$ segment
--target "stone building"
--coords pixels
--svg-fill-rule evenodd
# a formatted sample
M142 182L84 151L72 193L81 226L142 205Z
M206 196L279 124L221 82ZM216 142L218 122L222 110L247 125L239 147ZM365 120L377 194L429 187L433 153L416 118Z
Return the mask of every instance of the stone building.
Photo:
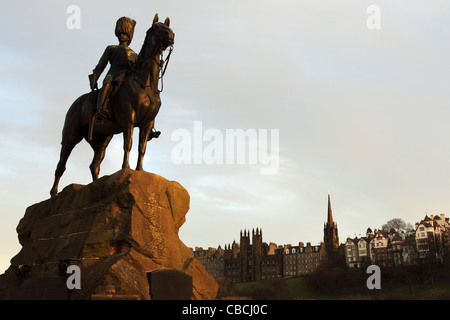
M263 280L275 279L283 277L283 247L279 246L272 242L268 244L262 241L262 230L258 228L255 230L245 230L241 231L239 244L235 241L231 244L225 245L225 249L219 249L209 248L206 250L200 247L196 247L194 251L194 256L204 265L206 270L217 280L228 280L235 283L240 282L247 282Z
M239 245L234 243L225 247L224 258L224 262L225 278L229 279L233 282L247 282L271 279L281 278L283 269L282 260L282 250L272 243L268 245L262 241L262 230L257 228L256 230L252 230L251 235L249 230L245 230L240 232L240 241Z
M308 242L305 247L301 241L298 246L285 245L283 246L278 246L274 243L266 244L262 238L262 230L258 228L251 230L244 230L240 232L240 238L239 243L234 242L225 246L224 250L209 248L206 250L196 247L194 254L197 259L203 264L208 272L216 279L226 279L233 282L246 282L300 276L308 274L314 271L315 269L332 255L337 255L339 248L339 240L338 236L337 225L333 220L330 199L328 194L328 210L327 221L324 226L324 242L314 246Z
M372 234L370 227L365 237L351 239L347 238L345 245L345 257L347 266L352 267L366 267L368 263L386 267L391 267L397 265L416 265L420 263L426 263L433 262L442 263L444 258L445 254L449 254L450 246L450 229L449 218L446 218L444 214L427 216L416 225L415 230L398 232L394 230L387 231L383 230L375 230Z
M365 268L371 264L375 264L382 267L386 267L396 265L410 265L415 263L416 259L414 246L415 242L411 242L411 233L397 232L394 230L389 231L375 229L373 233L369 227L365 237L347 238L345 245L345 258L347 266L361 268Z
M284 270L283 261L283 247L279 246L276 246L276 244L272 243L269 244L263 243L264 252L267 253L262 257L261 266L261 280L268 280L275 279L283 277L283 268Z
M316 246L312 246L310 242L307 243L306 248L301 241L298 246L291 246L289 245L285 248L283 256L283 277L286 278L304 275L309 274L318 268L326 258L325 245L322 243Z
M422 262L427 263L430 259L438 262L442 262L445 254L449 254L450 244L450 229L449 218L446 218L444 214L436 215L437 216L431 215L429 218L427 214L425 218L418 223L416 223L415 238L416 236L416 246L419 258Z
M372 240L374 243L374 263L379 266L387 266L388 264L388 244L389 240L388 233L382 230L377 230L373 239Z
M220 245L217 249L210 247L206 250L200 247L196 247L194 251L194 257L204 266L208 273L216 279L220 279L224 278L224 248L223 250Z
M374 255L374 240L373 242L374 234L369 227L366 232L366 236L365 237L350 239L352 238L347 238L345 245L345 259L347 266L360 268L369 266L372 263Z

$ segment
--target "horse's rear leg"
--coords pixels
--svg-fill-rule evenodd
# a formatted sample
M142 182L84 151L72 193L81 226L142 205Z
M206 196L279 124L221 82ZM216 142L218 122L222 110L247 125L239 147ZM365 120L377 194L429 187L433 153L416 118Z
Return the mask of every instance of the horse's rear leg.
M63 137L62 145L60 154L60 158L59 162L55 171L55 178L54 183L50 192L50 196L55 196L58 192L58 187L59 181L65 170L67 161L72 151L76 144L77 144L81 141L82 137L75 137L65 138Z
M93 160L89 168L90 168L93 181L97 180L99 175L100 169L100 165L104 158L106 149L113 136L114 135L109 136L105 135L95 134L91 142L89 142L91 146L94 151L94 155Z

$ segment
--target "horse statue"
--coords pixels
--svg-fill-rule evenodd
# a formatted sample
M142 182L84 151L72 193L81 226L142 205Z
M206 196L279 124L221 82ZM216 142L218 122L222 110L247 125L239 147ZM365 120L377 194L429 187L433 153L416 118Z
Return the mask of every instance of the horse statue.
M164 23L159 22L157 13L151 26L148 30L134 69L126 76L122 84L110 98L111 119L105 118L92 121L95 117L96 105L90 97L92 93L86 93L75 100L66 114L62 135L60 159L55 172L55 180L50 192L50 196L55 196L58 192L59 181L65 170L67 161L74 147L84 138L90 145L94 152L94 156L90 168L93 181L97 180L100 172L100 165L105 155L105 151L114 134L123 133L123 146L124 152L122 169L129 168L129 155L132 145L132 135L135 127L139 127L139 137L138 158L136 170L143 170L143 160L147 143L154 137L153 132L155 118L159 111L161 105L159 85L160 74L164 73L166 65L163 69L164 62L161 57L163 52L168 48L172 49L174 42L174 34L170 27L170 21L168 17ZM89 131L93 124L93 131Z

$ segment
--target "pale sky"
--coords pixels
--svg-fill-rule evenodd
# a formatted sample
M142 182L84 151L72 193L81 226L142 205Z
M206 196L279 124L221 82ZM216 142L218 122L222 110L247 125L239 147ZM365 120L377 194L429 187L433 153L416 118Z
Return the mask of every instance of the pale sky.
M331 195L334 218L338 225L340 241L364 233L368 227L377 228L392 218L400 218L413 225L427 214L450 214L450 127L449 94L450 74L450 5L449 1L382 0L210 1L178 1L20 1L4 3L0 15L2 23L0 51L1 69L0 170L0 273L9 266L9 260L21 250L15 230L27 207L48 198L59 156L62 127L66 111L76 98L89 90L88 78L106 46L117 43L114 33L115 21L122 16L129 16L137 21L132 47L137 53L156 12L162 21L169 15L175 36L175 47L165 76L161 110L155 121L161 137L148 145L144 169L177 181L191 194L190 210L180 231L180 238L188 246L215 247L238 241L240 229L263 228L263 241L281 244L305 242L316 244L323 240L323 227L327 214L327 193ZM261 164L206 165L175 164L170 155L177 143L170 137L178 128L193 132L194 121L201 121L204 130L214 129L225 134L227 129L279 130L279 169L275 175L260 175ZM84 140L74 149L60 184L60 190L71 183L86 184L91 182L89 167L93 154ZM122 159L122 136L116 136L108 148L100 175L108 175L120 170ZM80 8L80 29L68 29L66 8L74 4ZM366 22L371 17L366 8L375 4L380 10L380 29L369 29ZM136 146L130 158L132 167L136 164Z

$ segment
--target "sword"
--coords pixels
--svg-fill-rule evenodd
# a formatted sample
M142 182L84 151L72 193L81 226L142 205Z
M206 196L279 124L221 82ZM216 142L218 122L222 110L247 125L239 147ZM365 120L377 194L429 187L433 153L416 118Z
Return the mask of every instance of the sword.
M91 91L88 95L88 102L91 109L91 113L89 119L88 140L88 141L92 141L92 138L94 129L94 125L96 118L96 109L97 93L98 89L96 75L94 74L88 75Z

